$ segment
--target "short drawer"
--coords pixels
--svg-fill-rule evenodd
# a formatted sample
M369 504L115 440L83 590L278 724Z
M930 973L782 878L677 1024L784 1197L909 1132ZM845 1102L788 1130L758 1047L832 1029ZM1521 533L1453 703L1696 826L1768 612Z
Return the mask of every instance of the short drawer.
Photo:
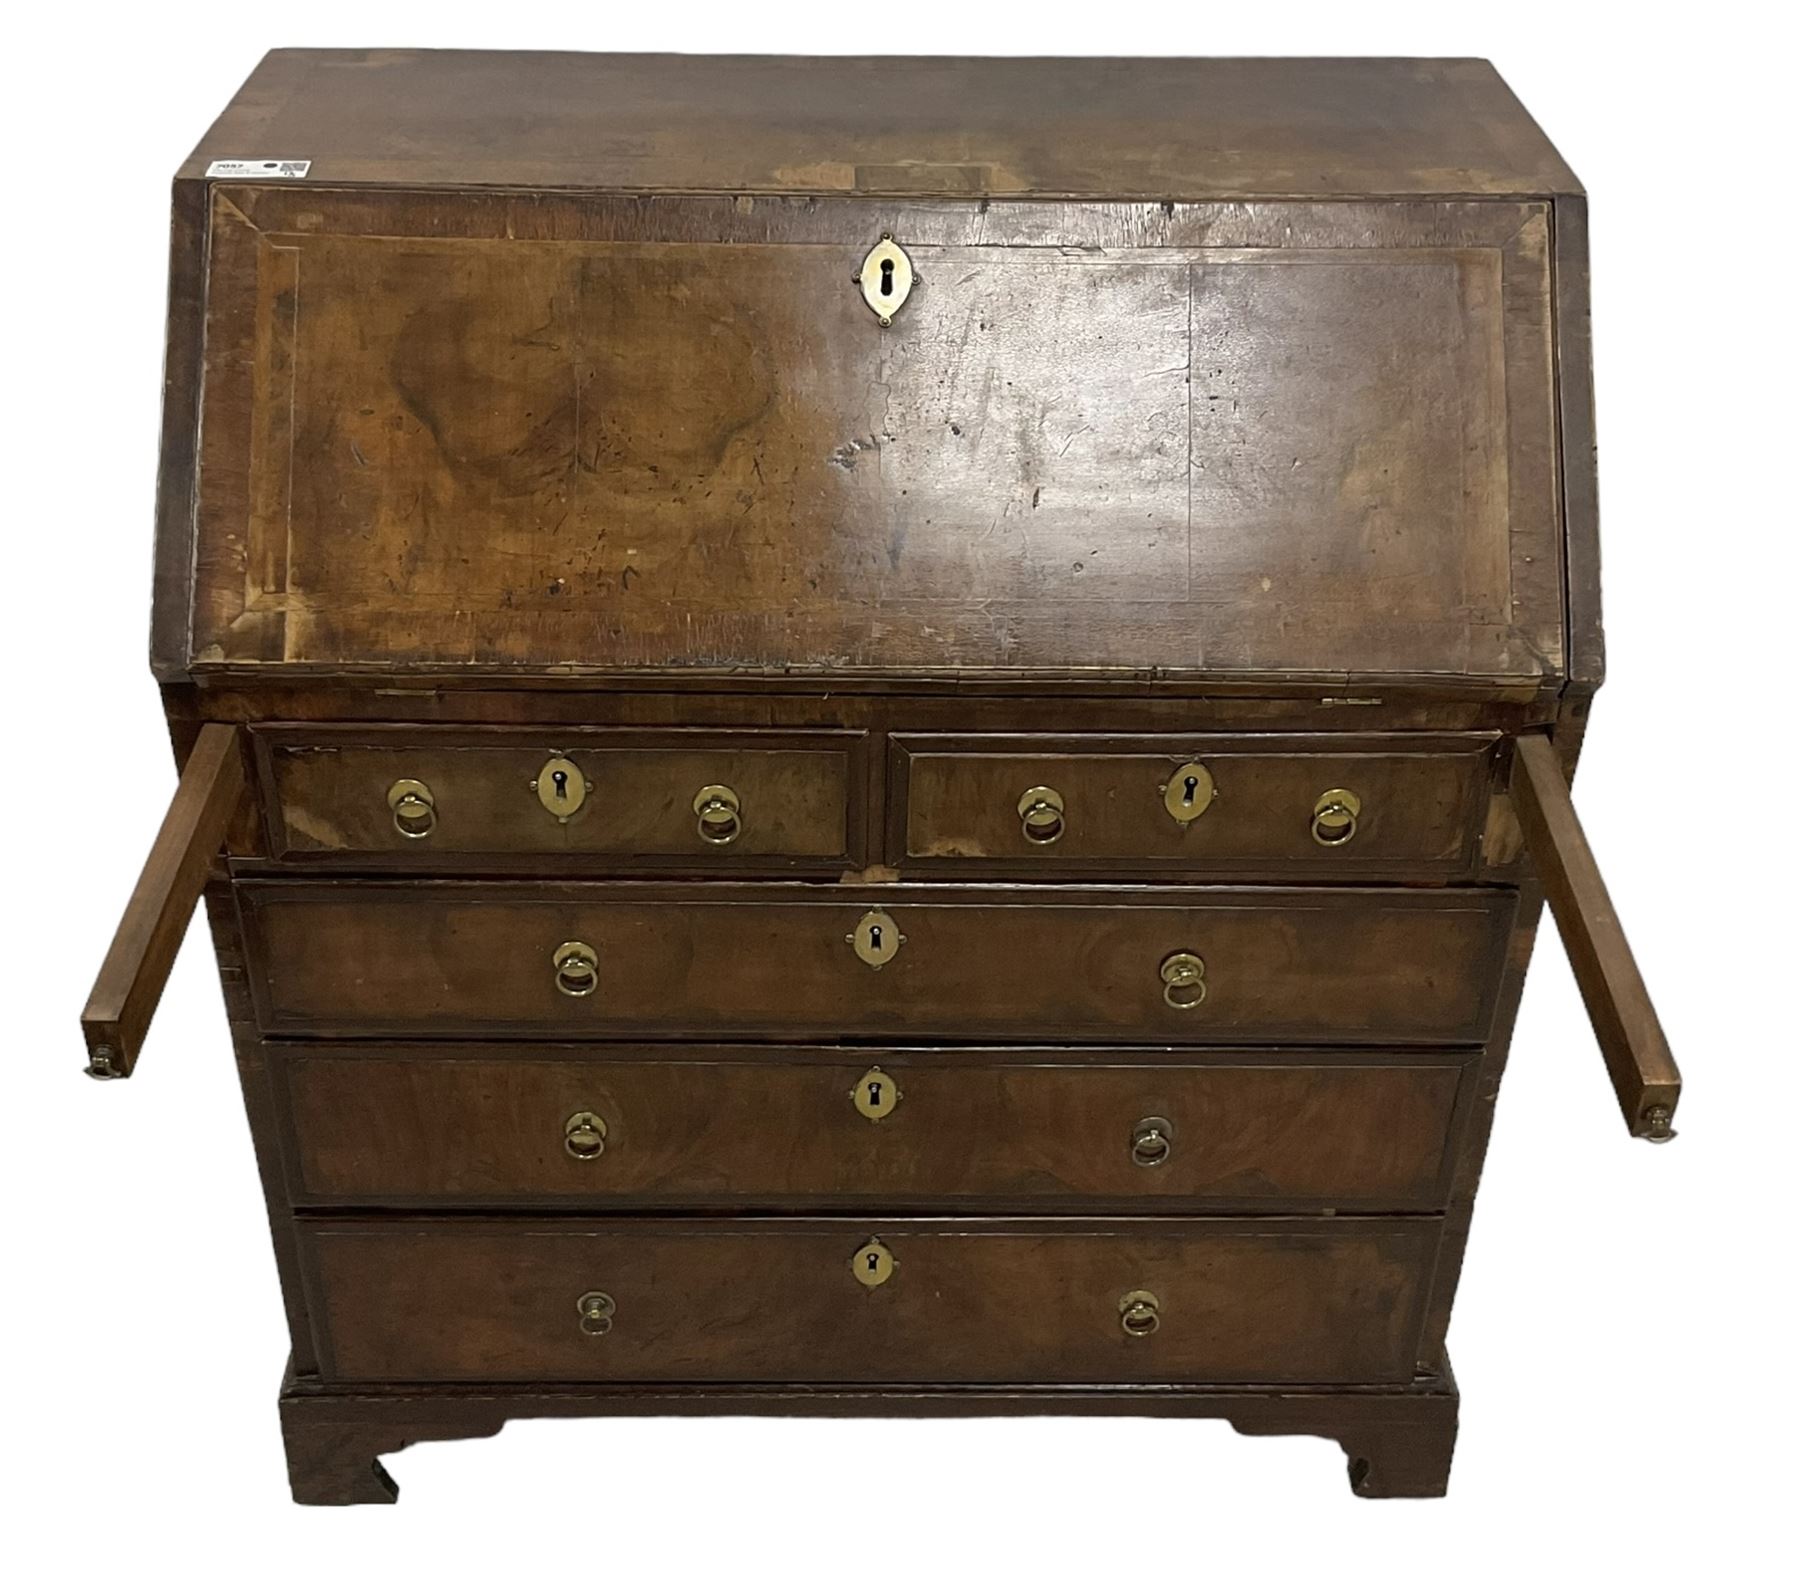
M1410 1380L1439 1227L1434 1219L1162 1220L1001 1222L817 1220L556 1223L487 1221L299 1222L322 1372L330 1383L484 1382L995 1383L1395 1383Z
M1486 1039L1516 897L1504 890L900 888L774 885L311 883L241 882L259 1019L271 1035L732 1037L808 1041L895 1037L1027 1041L1461 1043Z
M425 870L477 870L484 859L542 855L560 866L590 858L633 869L780 863L840 868L858 859L864 817L857 767L861 733L685 730L579 732L562 735L553 730L304 727L261 728L254 734L272 859Z
M438 1206L526 1203L676 1208L931 1207L1000 1202L1050 1207L1098 1202L1282 1212L1326 1209L1419 1210L1442 1206L1463 1077L1473 1059L1461 1053L1226 1052L1181 1060L1181 1051L947 1050L687 1048L641 1054L467 1045L374 1048L273 1043L267 1049L289 1102L291 1192L299 1205Z
M909 735L891 739L888 860L913 872L980 870L1018 875L1145 870L1229 877L1450 880L1474 875L1497 753L1493 736L1208 735L1147 738Z

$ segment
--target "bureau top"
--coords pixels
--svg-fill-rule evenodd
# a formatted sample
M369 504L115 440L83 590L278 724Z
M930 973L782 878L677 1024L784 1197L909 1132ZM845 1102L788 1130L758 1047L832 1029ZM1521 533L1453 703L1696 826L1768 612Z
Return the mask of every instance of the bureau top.
M1574 175L1489 63L1477 60L1367 59L1001 59L637 55L433 50L276 50L265 57L180 173L199 178L217 158L310 159L315 182L681 192L1203 199L1554 195L1580 191Z

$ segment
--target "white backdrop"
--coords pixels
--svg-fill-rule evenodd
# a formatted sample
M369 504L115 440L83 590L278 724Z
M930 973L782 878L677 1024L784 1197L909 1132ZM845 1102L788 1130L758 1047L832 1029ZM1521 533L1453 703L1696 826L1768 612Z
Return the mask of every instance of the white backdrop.
M72 6L15 14L6 27L5 455L8 911L3 1133L5 1555L27 1583L81 1585L159 1569L198 1583L748 1582L1405 1585L1449 1569L1473 1584L1614 1570L1644 1584L1763 1581L1792 1565L1772 1552L1793 1492L1792 1188L1796 851L1794 390L1792 94L1764 7L1716 3L1655 24L1651 12L1564 3L1221 6L973 4L850 5L402 6L317 0L301 9L161 4L106 18ZM136 1080L103 1088L83 1078L76 1015L174 780L145 653L170 174L266 47L302 44L853 52L877 40L910 52L1489 55L1590 189L1610 680L1595 713L1576 793L1690 1084L1678 1144L1660 1150L1627 1140L1553 930L1546 926L1525 998L1451 1340L1465 1408L1450 1498L1440 1502L1358 1502L1334 1444L1241 1438L1210 1422L622 1422L515 1424L496 1441L422 1446L388 1460L405 1491L399 1508L316 1512L287 1502L274 1400L286 1345L263 1213L205 932L191 933Z

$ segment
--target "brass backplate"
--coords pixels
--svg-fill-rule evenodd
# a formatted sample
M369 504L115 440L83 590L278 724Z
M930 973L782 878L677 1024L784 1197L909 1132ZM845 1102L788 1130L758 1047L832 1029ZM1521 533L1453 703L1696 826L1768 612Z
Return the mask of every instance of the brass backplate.
M858 958L871 967L880 969L892 961L906 940L892 917L884 910L871 910L860 919L851 933L845 935Z
M1190 761L1177 768L1162 789L1165 808L1173 819L1185 826L1200 817L1208 808L1216 793L1215 781L1210 771L1199 761Z
M560 754L554 754L545 763L531 785L543 807L561 821L567 821L582 807L589 792L589 784L574 763Z
M891 1278L897 1266L897 1261L891 1251L877 1239L871 1239L852 1256L851 1265L853 1273L860 1284L871 1289L881 1285Z
M863 1117L872 1121L882 1120L892 1113L903 1095L892 1077L877 1066L865 1072L852 1090L851 1098L856 1109Z
M866 256L857 277L858 285L865 302L884 327L890 324L911 292L915 279L911 259L889 234L885 235Z

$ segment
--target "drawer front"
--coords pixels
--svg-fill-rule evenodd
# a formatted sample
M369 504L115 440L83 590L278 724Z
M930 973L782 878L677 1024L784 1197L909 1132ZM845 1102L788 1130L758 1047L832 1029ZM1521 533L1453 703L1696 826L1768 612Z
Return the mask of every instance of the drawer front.
M541 854L565 862L593 856L619 862L728 868L746 861L812 863L841 868L861 850L862 798L855 768L861 734L688 731L557 734L557 730L505 731L271 729L256 734L272 857L290 861L393 864L412 870L467 867L473 858Z
M1152 738L907 735L892 740L889 861L916 871L976 869L1032 874L1147 869L1227 876L1448 879L1473 875L1496 759L1495 741L1489 736L1205 736Z
M1436 1220L1326 1221L915 1222L807 1221L557 1224L486 1221L300 1222L324 1377L335 1383L473 1382L1142 1383L1399 1383L1412 1377L1420 1311L1439 1232Z
M760 1049L684 1049L652 1058L514 1051L486 1045L418 1051L269 1044L291 1106L293 1195L300 1204L468 1206L527 1201L666 1207L933 1206L998 1199L1047 1206L1101 1200L1275 1211L1338 1208L1409 1210L1441 1206L1466 1055L1230 1054L1181 1063L1165 1052L791 1050L772 1060Z
M1351 890L847 889L799 885L683 890L630 885L328 884L242 883L253 950L253 984L264 1029L276 1035L735 1035L804 1041L879 1036L1196 1042L1480 1042L1488 1032L1514 896L1502 890ZM875 943L888 960L875 966L861 958Z

